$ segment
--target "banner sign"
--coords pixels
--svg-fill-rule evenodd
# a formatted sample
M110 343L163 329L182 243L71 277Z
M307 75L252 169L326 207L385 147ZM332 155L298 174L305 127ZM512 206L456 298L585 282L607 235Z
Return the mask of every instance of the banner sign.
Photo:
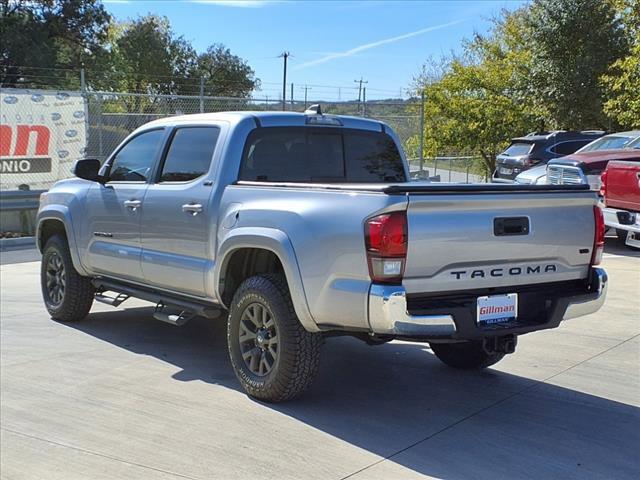
M27 185L33 190L48 188L59 179L71 177L70 169L74 161L83 157L86 149L86 119L87 115L86 102L79 92L8 89L2 88L0 92L0 190L15 190L22 185Z

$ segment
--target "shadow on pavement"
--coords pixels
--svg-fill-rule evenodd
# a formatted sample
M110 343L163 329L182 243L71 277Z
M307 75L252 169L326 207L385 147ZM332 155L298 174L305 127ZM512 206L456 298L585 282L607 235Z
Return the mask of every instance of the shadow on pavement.
M413 471L443 479L490 478L636 478L640 440L638 425L640 408L549 384L536 384L535 380L490 369L484 372L460 372L445 367L421 344L394 343L373 347L351 338L329 338L324 347L320 375L310 391L294 402L276 405L263 405L384 458ZM227 356L225 322L197 318L180 328L152 321L152 308L134 308L120 311L94 313L84 322L70 326L112 344L139 354L150 355L181 368L172 378L179 381L199 380L240 391Z

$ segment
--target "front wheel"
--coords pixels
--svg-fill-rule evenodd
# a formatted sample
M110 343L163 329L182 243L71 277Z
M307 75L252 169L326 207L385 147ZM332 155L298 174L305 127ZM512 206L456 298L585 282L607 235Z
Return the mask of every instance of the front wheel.
M285 279L278 275L261 275L249 278L241 284L234 296L228 319L227 337L230 359L236 375L245 391L251 396L264 401L273 402L282 402L296 397L309 387L319 370L319 360L322 334L307 332L300 323L295 313Z
M41 267L41 287L44 303L49 313L53 319L66 322L83 320L90 310L94 298L95 290L89 278L81 276L74 268L66 238L60 235L54 235L46 242L43 252Z
M487 353L483 347L481 342L463 342L461 343L431 343L430 347L437 358L447 365L454 368L466 370L486 368L495 364L503 358L506 354L499 352Z

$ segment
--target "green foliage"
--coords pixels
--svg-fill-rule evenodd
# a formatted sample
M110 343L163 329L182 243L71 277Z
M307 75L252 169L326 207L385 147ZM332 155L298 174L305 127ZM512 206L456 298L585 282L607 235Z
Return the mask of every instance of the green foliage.
M633 47L630 55L615 62L607 74L602 77L602 83L605 89L606 100L604 104L604 111L623 128L640 128L640 42Z
M528 10L526 17L528 44L532 57L530 78L537 101L549 109L551 118L556 127L570 129L608 127L609 123L603 111L603 89L600 78L616 60L628 52L628 41L621 21L612 3L600 0L535 0Z
M110 16L97 0L32 0L28 1L0 0L0 83L7 86L18 86L22 78L31 74L34 69L70 69L76 72L61 70L47 71L48 78L41 78L42 83L53 85L72 83L79 84L77 72L83 65L92 66L104 51L102 43L106 38L108 26L111 20Z
M228 48L221 44L215 44L209 47L207 51L197 56L195 67L190 70L189 77L195 81L203 78L205 96L248 97L254 89L258 88L260 83L250 66L241 58L232 54Z
M426 94L424 156L446 153L480 154L487 169L494 169L495 156L506 146L510 138L532 131L551 128L570 129L636 127L640 125L640 5L637 0L536 0L514 12L503 11L494 21L493 27L487 35L475 35L473 39L465 43L462 56L426 63L416 81L418 89ZM418 136L407 141L410 151L418 151Z
M611 66L609 70L601 79L605 98L604 109L605 113L623 128L640 128L640 2L633 0L617 0L614 4L618 10L621 19L629 38L629 42L633 45L628 55L615 61Z
M174 33L167 18L149 15L116 25L98 0L0 0L0 84L11 87L32 87L80 88L79 70L84 66L88 88L93 90L178 95L196 95L200 93L200 78L204 79L204 94L211 96L247 97L259 86L259 82L250 66L221 44L213 44L204 53L198 54L188 41ZM132 96L126 107L128 111L148 112L153 110L152 100Z
M174 78L184 78L194 67L196 54L190 44L181 37L176 37L172 31L167 18L150 15L135 20L115 28L110 37L109 55L105 57L97 75L90 71L92 82L95 77L95 83L105 89L129 92L175 94L180 90Z
M495 21L494 28L488 36L477 36L465 45L465 56L451 59L439 78L424 73L417 80L425 95L425 157L444 152L460 154L469 152L480 153L486 169L492 171L495 167L495 157L505 146L511 137L522 134L535 129L539 115L529 98L525 89L530 62L530 54L524 47L520 35L522 23L520 15L512 15Z

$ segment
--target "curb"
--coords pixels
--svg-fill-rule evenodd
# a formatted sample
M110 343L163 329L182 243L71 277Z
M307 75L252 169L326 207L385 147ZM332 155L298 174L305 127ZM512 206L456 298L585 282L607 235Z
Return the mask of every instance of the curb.
M0 239L0 251L4 251L21 250L34 248L36 247L35 236L30 236L28 237L10 238L6 238Z

